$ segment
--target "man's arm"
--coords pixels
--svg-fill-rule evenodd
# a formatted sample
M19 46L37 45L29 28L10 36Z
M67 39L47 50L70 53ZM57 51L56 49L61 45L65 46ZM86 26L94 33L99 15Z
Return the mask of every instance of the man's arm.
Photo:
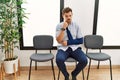
M56 37L56 39L58 43L62 43L63 41L64 35L64 31L66 30L60 30L60 34ZM64 22L63 25L63 29L67 29L65 28L68 27L68 23L66 22Z
M61 30L60 34L59 35L56 39L58 43L61 43L63 41L64 35L64 31Z
M78 27L80 26L76 24L77 28L77 34L76 39L68 40L67 41L67 45L72 45L79 44L83 44L83 37L80 36L82 36L80 27Z
M81 38L74 39L70 40L67 40L67 45L70 45L81 44L83 43L83 37Z

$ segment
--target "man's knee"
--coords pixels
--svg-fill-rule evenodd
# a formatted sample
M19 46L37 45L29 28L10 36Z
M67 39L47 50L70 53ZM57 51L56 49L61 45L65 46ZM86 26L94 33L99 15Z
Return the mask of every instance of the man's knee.
M86 57L84 60L84 65L86 66L88 63L88 59Z
M64 63L65 60L64 59L60 57L56 57L56 63Z
M79 61L79 63L85 66L88 64L88 61L86 57L83 58L83 59Z

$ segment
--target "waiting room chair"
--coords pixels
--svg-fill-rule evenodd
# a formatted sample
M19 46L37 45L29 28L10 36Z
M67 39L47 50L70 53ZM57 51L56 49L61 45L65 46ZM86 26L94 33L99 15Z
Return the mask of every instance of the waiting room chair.
M35 49L35 53L33 53L30 57L30 62L29 75L28 80L30 80L31 72L32 61L35 61L36 62L35 65L36 63L35 69L37 69L37 62L48 62L46 61L51 61L52 68L54 80L55 80L55 75L54 66L53 62L54 56L51 52L51 49L53 48L53 37L49 35L37 35L33 37L33 46ZM49 50L50 52L46 53L38 53L37 50Z
M69 57L66 61L67 62L75 62L77 66L77 61L73 58ZM83 79L84 80L84 71L82 69L82 73ZM60 76L60 69L58 75L58 80L59 80Z
M88 80L90 69L91 64L91 60L93 60L98 61L98 65L97 67L99 70L100 61L104 61L109 60L110 64L110 74L111 80L112 80L112 67L111 60L111 56L105 53L101 52L101 49L103 45L103 37L100 35L86 35L84 38L84 44L86 48L86 55L89 59L89 64L87 76L87 80ZM100 52L94 51L95 52L90 52L90 50L89 51L88 53L88 49L95 50L94 49L96 50L97 48L99 51Z

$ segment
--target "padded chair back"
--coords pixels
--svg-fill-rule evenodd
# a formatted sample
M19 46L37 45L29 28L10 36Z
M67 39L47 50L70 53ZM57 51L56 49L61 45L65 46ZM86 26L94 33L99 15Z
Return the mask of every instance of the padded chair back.
M103 37L99 35L86 35L84 38L84 44L86 48L98 49L102 48L103 44Z
M49 35L37 35L33 37L33 46L35 49L39 49L46 50L51 49L53 46L53 37Z

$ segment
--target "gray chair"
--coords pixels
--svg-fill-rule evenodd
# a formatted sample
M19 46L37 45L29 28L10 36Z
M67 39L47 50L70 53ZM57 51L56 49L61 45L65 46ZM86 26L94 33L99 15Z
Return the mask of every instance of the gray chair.
M111 56L105 53L101 52L101 49L103 45L103 37L100 35L86 35L84 38L84 44L86 48L86 55L89 59L90 60L89 63L88 71L87 76L87 80L88 80L90 69L91 64L91 60L95 60L98 61L98 65L97 67L99 70L100 61L104 61L109 60L110 64L110 74L111 80L112 80L112 69L111 60ZM94 50L95 48L95 50L97 49L100 51L98 52L94 52L96 51L92 52L88 51L88 49Z
M66 61L67 62L75 62L77 66L77 61L73 58L69 57ZM58 76L58 80L59 80L60 76L60 71L59 69ZM84 71L82 69L82 73L83 79L84 80Z
M30 80L31 72L32 61L35 61L35 68L37 71L37 62L42 62L51 61L52 68L54 80L55 80L55 74L53 62L54 56L51 52L51 49L53 48L53 37L48 35L37 35L33 37L33 46L35 49L35 53L33 53L30 57L30 62L29 75L28 80ZM46 53L38 53L37 50L49 50L50 52Z

